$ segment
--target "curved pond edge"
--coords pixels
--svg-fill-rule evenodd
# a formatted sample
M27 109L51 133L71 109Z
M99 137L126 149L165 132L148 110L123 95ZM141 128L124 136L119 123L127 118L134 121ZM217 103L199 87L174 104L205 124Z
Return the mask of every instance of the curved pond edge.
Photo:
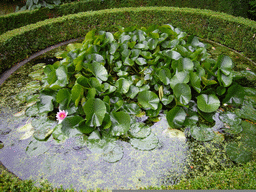
M13 73L21 67L32 60L52 50L59 47L70 43L75 42L83 38L81 37L79 38L73 39L63 42L57 44L40 51L32 55L27 59L23 60L22 62L18 63L15 65L10 69L6 71L2 74L0 76L0 86L9 78L12 73Z

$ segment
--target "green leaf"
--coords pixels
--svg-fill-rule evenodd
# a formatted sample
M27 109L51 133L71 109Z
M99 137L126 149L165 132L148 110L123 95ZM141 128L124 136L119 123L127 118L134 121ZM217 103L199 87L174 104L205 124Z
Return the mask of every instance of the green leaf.
M74 101L76 106L78 106L79 103L81 98L82 98L84 94L84 90L83 86L79 85L81 84L76 84L72 87L71 92L71 97L72 101Z
M88 67L91 71L95 77L103 81L107 81L108 77L108 73L105 67L101 64L97 62L95 62L91 64L86 65L88 66Z
M195 125L193 125L190 130L191 134L191 136L197 140L198 141L208 141L212 140L215 136L215 134L212 130L212 129L206 127L208 126L202 125L200 126L202 127L198 127Z
M54 82L56 83L51 84L50 87L51 89L56 90L66 86L68 83L67 67L62 65L63 66L59 66L56 70L57 81Z
M136 115L140 113L141 112L140 108L137 103L132 103L128 104L124 104L123 107L125 111L129 114Z
M223 103L227 103L235 105L242 105L243 103L245 94L244 89L242 86L236 83L234 84L230 87L229 87L226 95L224 99L223 98Z
M166 118L168 123L171 128L178 128L182 127L183 123L184 123L186 118L186 114L182 107L176 106L170 110L167 114Z
M184 83L180 83L176 84L173 90L174 94L180 104L181 103L183 105L187 105L191 99L192 97L191 93L191 89L190 89L189 85L188 85Z
M194 70L194 65L193 61L188 58L182 58L182 66L183 70L192 71Z
M126 94L129 90L130 86L131 86L132 82L128 80L123 78L120 78L116 81L115 86L117 87L117 91L122 94Z
M131 85L129 89L129 90L126 95L128 96L126 97L130 97L132 99L136 98L135 97L139 92L139 88L133 85Z
M199 76L194 72L191 72L190 75L190 82L193 88L199 93L201 92L201 80Z
M112 55L114 55L117 50L119 46L119 44L117 43L112 43L110 47L110 49L109 53Z
M163 68L156 71L157 76L160 80L162 82L166 85L169 85L171 81L172 76L170 70L167 68Z
M222 122L225 123L225 132L226 132L233 134L237 134L241 132L242 132L242 128L240 124L241 124L242 120L235 114L231 112L227 112L225 113L220 115L220 117L219 117Z
M228 144L226 148L226 152L228 156L231 160L236 162L237 163L246 163L252 160L252 155L251 151L247 149L245 145L242 143L232 142Z
M139 65L146 65L147 63L145 58L139 57L134 61Z
M183 71L181 72L177 72L172 78L170 82L170 85L173 90L174 88L176 85L176 84L181 83L188 83L189 81L189 73L187 71Z
M62 128L62 124L58 124L53 130L53 131L52 135L55 140L57 140L57 142L61 142L65 141L68 137L65 135L64 134L61 129Z
M162 108L162 104L160 103L158 103L158 108L156 110L150 109L146 111L147 115L147 116L152 117L157 117L159 114Z
M70 102L71 98L70 90L67 88L62 88L64 89L60 89L57 94L56 97L56 102L60 104L62 105L60 106L68 106Z
M163 53L163 55L171 59L178 60L183 57L181 55L179 52L170 50L165 50L161 52Z
M168 105L169 104L173 101L174 97L173 95L169 95L169 96L164 95L161 100L161 101L164 105Z
M86 114L87 124L92 127L95 126L100 126L102 124L104 117L106 113L106 107L104 102L98 98L92 98L88 100L83 107L85 114Z
M197 97L197 102L198 108L202 111L206 113L210 113L215 111L219 108L220 104L220 102L217 96L213 94L208 95L204 94L202 94Z
M215 84L216 84L218 83L214 80L208 80L206 77L202 76L201 78L204 85L207 86Z
M42 93L40 96L40 102L38 106L39 109L39 113L47 113L51 111L53 111L54 107L53 102L55 99L55 97L51 95L49 95Z
M154 133L152 133L147 137L142 139L132 138L130 140L131 145L136 148L142 150L151 150L157 147L159 142L158 138L156 137Z
M119 112L112 112L110 116L112 122L111 131L110 129L110 134L114 136L119 136L124 134L129 130L130 126L131 118L130 120L130 115L125 112L121 111Z
M224 74L219 71L221 70L219 70L218 69L217 76L219 83L225 87L227 87L231 85L232 83L232 78L233 80L232 76L232 73L231 73L227 76Z
M75 128L79 130L81 133L88 134L94 131L95 129L95 127L90 127L86 122L86 120L83 120L78 123L80 124L76 124Z
M53 84L57 79L56 71L54 67L52 65L48 65L44 68L44 72L46 76L46 79L49 85Z
M159 40L157 39L150 38L148 41L148 46L150 50L155 50L158 44Z
M114 138L108 135L103 135L101 139L101 137L99 132L97 131L99 130L94 130L90 135L87 140L87 146L90 150L91 152L96 153L103 153L110 143L111 144L115 144L116 142Z
M145 90L147 91L143 91L139 93L137 98L139 103L144 109L148 109L148 108L156 110L158 107L159 99L157 95L153 92L149 91Z
M145 126L145 124L140 122L135 122L137 123L132 124L130 130L129 129L129 134L133 137L140 139L145 138L151 133L151 130L149 126Z
M34 105L30 106L30 107L26 109L25 114L30 117L34 117L38 115L39 112L38 105Z
M221 55L218 57L217 64L218 66L221 71L225 76L229 76L233 67L233 64L231 59L229 58L231 57Z

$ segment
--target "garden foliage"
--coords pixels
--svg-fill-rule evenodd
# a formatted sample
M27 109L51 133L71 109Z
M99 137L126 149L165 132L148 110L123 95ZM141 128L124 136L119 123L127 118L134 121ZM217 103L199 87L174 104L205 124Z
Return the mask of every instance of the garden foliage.
M152 150L158 146L158 139L150 129L149 123L153 118L158 117L160 113L165 113L170 128L188 128L190 136L199 141L209 141L215 138L217 129L198 122L200 117L210 122L214 122L214 115L223 102L238 106L242 105L245 94L242 86L233 83L233 62L228 56L219 56L217 61L211 59L204 44L199 41L197 37L191 36L170 25L159 26L155 25L148 28L139 28L135 27L119 28L119 31L113 34L109 32L101 31L97 35L95 30L88 32L83 43L69 44L66 51L57 55L63 59L51 65L44 66L44 77L41 81L42 85L38 102L26 110L27 116L38 116L32 123L21 128L30 131L25 139L33 135L37 141L31 141L27 149L28 153L35 155L40 151L34 149L40 142L48 140L50 136L58 142L63 142L67 138L79 135L85 139L88 147L93 151L101 152L105 160L112 162L120 160L123 154L122 147L115 141L122 139L131 143L135 148L143 150ZM229 132L235 134L242 132L240 125L241 119L236 115L227 113L220 116L221 120L229 125ZM64 110L68 115L58 126L50 117L55 116L58 111ZM139 122L136 117L144 113L149 118L147 122ZM27 97L27 102L37 101L38 94ZM36 81L29 87L41 88ZM36 73L30 75L36 77L40 76ZM250 156L250 151L245 155ZM34 126L35 132L31 131Z

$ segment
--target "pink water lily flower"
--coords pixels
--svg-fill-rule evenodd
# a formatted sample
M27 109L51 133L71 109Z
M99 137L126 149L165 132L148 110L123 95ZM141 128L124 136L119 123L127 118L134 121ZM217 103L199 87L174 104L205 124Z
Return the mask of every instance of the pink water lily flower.
M60 124L67 116L68 114L69 113L63 110L61 111L60 109L56 116L57 120L59 121L58 124Z

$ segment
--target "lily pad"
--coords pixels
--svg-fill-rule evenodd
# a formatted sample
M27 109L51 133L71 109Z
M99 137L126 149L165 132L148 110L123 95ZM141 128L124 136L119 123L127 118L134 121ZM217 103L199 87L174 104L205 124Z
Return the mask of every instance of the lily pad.
M213 94L208 95L204 94L201 94L201 95L197 97L197 102L198 108L202 111L206 113L210 113L215 111L219 108L220 104L220 102L217 96Z
M144 107L142 108L148 109L148 108L156 110L158 107L159 99L157 95L153 92L149 91L145 90L147 91L143 91L139 93L137 99L138 97L138 102Z
M104 146L104 153L102 155L103 159L108 162L113 163L118 161L122 159L123 155L123 150L122 146L118 145L120 144L109 143L105 148Z
M182 107L177 106L173 108L168 112L166 117L169 125L172 128L178 128L182 127L183 123L184 123L186 118L186 114Z
M151 128L149 126L145 126L145 124L140 122L135 122L137 123L132 124L130 129L129 131L130 135L136 138L142 139L140 138L146 138L151 132Z
M199 141L208 141L212 140L215 136L215 133L211 130L213 129L206 127L208 126L202 125L200 126L202 127L199 127L195 125L193 126L192 126L190 130L191 134L192 137Z
M138 149L143 150L151 150L157 147L159 142L158 138L156 137L154 133L151 133L149 136L143 139L138 139L134 138L130 139L130 142L132 146Z

